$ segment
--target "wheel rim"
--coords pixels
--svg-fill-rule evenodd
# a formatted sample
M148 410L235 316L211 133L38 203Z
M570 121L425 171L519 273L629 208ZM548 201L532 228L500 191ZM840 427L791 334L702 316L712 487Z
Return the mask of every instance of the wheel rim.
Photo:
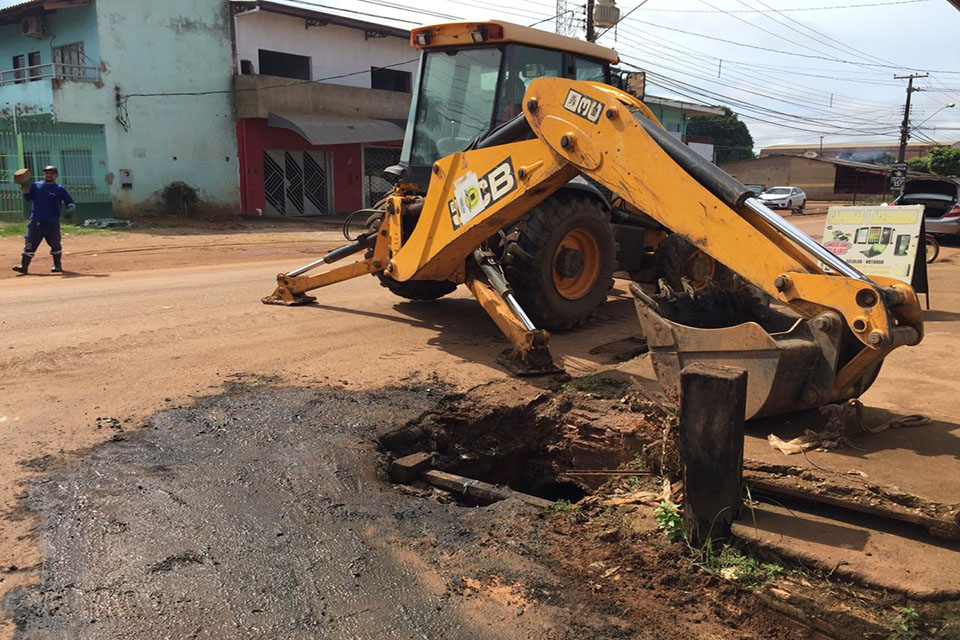
M563 297L569 300L577 300L588 294L594 287L600 274L602 261L599 241L593 232L587 229L580 228L569 231L561 240L556 249L553 257L552 270L553 282L558 293ZM579 255L582 266L572 275L565 259L575 253Z
M716 262L708 255L699 249L695 249L685 260L682 275L689 280L692 287L696 290L701 290L706 287L707 283L714 277L716 269Z

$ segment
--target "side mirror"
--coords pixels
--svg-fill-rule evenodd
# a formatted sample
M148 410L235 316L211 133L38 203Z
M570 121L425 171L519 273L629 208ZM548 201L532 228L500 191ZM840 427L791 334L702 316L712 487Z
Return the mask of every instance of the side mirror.
M392 165L385 168L382 173L383 178L392 185L395 185L399 183L406 177L407 171L407 167L403 165L398 164L396 165Z

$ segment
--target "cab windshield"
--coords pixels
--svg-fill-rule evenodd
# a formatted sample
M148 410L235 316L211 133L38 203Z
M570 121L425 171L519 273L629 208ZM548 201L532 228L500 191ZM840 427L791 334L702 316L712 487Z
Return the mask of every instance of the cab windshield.
M462 150L476 137L521 113L522 98L532 79L543 77L563 77L604 82L608 82L608 65L603 61L590 59L559 51L512 43L501 46L430 51L425 52L420 71L419 90L415 98L415 108L411 113L400 161L409 165L429 165L440 158Z
M422 70L422 77L413 126L412 146L409 158L409 164L427 165L439 158L461 150L475 137L489 129L491 125L502 51L494 48L426 52Z

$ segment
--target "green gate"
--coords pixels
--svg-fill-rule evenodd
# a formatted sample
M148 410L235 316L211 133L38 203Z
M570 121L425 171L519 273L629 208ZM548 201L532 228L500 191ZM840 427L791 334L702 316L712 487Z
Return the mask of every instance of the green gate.
M109 190L106 180L108 166L103 125L54 123L47 119L19 118L15 126L11 118L0 119L0 222L20 222L29 216L29 204L24 201L18 185L13 183L13 174L18 168L28 167L36 180L42 179L42 167L53 164L59 168L59 182L65 186L78 205L77 218L103 217L111 214Z

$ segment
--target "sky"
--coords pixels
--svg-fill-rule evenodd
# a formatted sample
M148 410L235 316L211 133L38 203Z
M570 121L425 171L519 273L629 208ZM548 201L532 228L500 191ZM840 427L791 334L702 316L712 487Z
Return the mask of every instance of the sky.
M828 143L898 139L907 82L893 76L929 72L930 77L914 81L923 91L913 93L911 123L917 127L915 140L960 141L960 12L945 0L616 0L623 20L597 41L620 52L622 68L648 71L648 93L690 101L730 106L749 127L757 148L782 143ZM530 26L544 19L535 27L553 31L559 4L554 0L492 0L407 0L401 12L398 0L341 1L310 0L317 3L403 19L406 27L445 21L451 18L480 19L496 18ZM585 0L560 2L575 16L575 37L584 37ZM940 109L953 102L958 107Z
M690 101L730 106L748 126L758 148L781 143L828 143L898 139L907 80L895 80L893 76L929 72L929 78L916 79L911 118L916 140L960 141L960 12L945 0L616 0L623 20L597 41L620 52L622 69L648 71L648 93ZM319 10L338 8L356 17L406 28L461 19L501 19L554 32L559 4L574 20L572 36L584 38L585 0L294 0L298 4ZM12 0L0 0L0 8L16 3Z

